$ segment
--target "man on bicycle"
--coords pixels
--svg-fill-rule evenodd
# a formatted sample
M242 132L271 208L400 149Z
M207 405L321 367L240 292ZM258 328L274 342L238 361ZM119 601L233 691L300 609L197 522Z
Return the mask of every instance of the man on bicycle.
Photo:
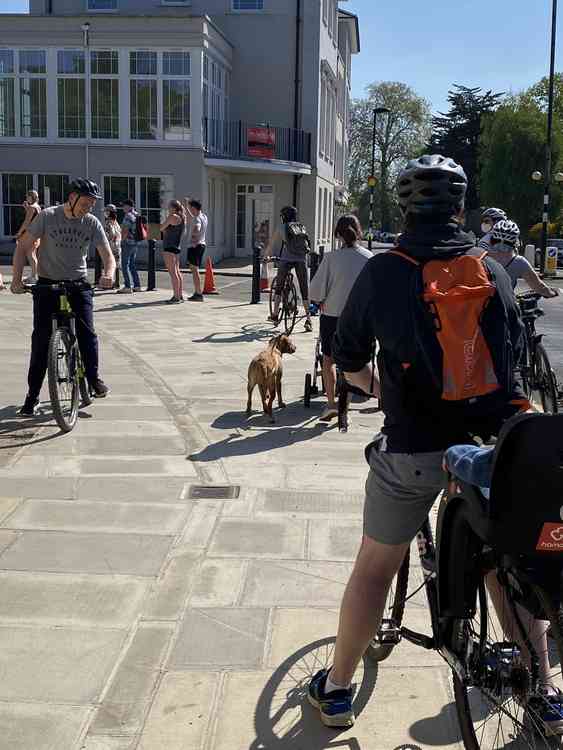
M483 235L477 246L484 250L489 250L492 231L496 224L501 221L507 219L507 215L505 211L499 208L493 207L483 210L481 216L481 228Z
M351 682L359 662L380 625L388 591L410 545L427 516L445 481L442 466L444 451L452 445L471 443L471 434L496 433L504 419L529 405L510 368L506 380L498 375L498 384L478 402L482 411L477 415L466 401L448 402L438 393L426 360L436 352L420 347L416 313L427 289L419 284L421 272L430 261L440 261L439 265L470 256L466 264L481 263L494 280L494 294L487 305L486 323L489 335L506 343L507 337L516 358L522 346L522 327L508 275L493 261L482 261L481 254L461 227L467 183L465 171L452 160L436 154L410 161L398 178L399 203L404 219L404 231L395 250L374 256L362 269L341 316L333 345L334 358L350 383L370 394L374 377L370 363L373 341L379 343L378 364L382 404L385 417L384 428L365 452L370 468L367 480L362 543L342 603L333 666L316 674L309 687L309 701L319 709L323 723L336 727L350 726L354 721ZM471 343L462 339L467 368L471 368Z
M71 183L67 200L63 205L46 209L39 214L27 229L27 233L18 245L13 260L13 276L11 291L16 294L25 292L22 276L26 255L37 239L41 240L38 253L38 282L33 291L33 328L28 379L28 393L19 414L25 416L34 416L47 367L48 351L52 328L52 315L57 312L58 297L49 290L50 286L62 281L71 281L76 283L68 292L69 303L76 316L77 337L89 385L95 397L104 398L109 392L109 388L101 379L98 372L98 341L93 324L93 291L87 279L87 256L92 243L104 262L100 285L104 288L112 289L115 270L115 261L102 225L91 212L101 195L99 188L94 181L78 178Z
M310 315L308 276L305 254L294 252L288 239L288 225L299 221L296 207L287 206L281 209L281 227L274 232L266 252L266 256L270 256L275 245L281 243L280 258L276 284L276 294L274 300L274 307L272 315L269 319L277 325L282 292L287 276L295 269L302 299L305 316L305 331L312 332L312 326Z

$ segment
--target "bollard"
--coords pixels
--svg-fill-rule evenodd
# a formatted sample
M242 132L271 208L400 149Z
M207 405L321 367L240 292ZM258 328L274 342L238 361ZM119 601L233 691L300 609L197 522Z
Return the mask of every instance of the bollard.
M546 263L544 271L544 276L554 278L557 274L557 266L558 252L557 247L549 246L548 245L546 255Z
M316 274L319 266L320 258L319 254L315 252L310 252L309 255L310 280L312 280Z
M528 244L525 246L524 255L525 257L533 268L535 267L536 263L536 249L534 244Z
M259 304L261 300L260 299L260 265L262 245L258 243L254 245L253 254L252 290L251 304Z
M100 278L102 274L102 262L101 257L96 249L95 253L94 274L94 285L97 286L99 285Z
M156 241L152 239L148 239L148 268L147 291L157 291L156 282Z

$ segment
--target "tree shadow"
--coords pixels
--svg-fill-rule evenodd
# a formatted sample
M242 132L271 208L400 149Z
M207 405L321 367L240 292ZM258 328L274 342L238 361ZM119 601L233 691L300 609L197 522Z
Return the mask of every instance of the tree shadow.
M106 312L113 312L133 310L139 308L162 306L167 305L167 300L154 300L149 302L142 302L138 303L134 302L128 303L121 303L101 308L97 308L95 312L96 315Z
M295 750L300 747L309 750L320 750L338 748L349 750L361 750L357 737L339 737L345 732L354 731L349 729L326 728L320 721L317 711L307 702L307 690L310 680L318 670L330 666L334 636L306 645L290 656L275 670L259 696L254 715L254 727L256 735L248 750ZM354 707L356 715L362 714L375 688L378 674L377 666L364 659L361 682L355 684Z

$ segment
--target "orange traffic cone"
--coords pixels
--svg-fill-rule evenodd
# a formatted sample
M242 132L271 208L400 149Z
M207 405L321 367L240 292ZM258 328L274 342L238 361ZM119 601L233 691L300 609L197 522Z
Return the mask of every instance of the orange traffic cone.
M210 258L208 256L206 264L205 280L204 285L203 294L220 294L215 285L214 275L212 263Z
M270 292L270 282L268 270L268 263L263 260L261 269L260 288L260 292Z

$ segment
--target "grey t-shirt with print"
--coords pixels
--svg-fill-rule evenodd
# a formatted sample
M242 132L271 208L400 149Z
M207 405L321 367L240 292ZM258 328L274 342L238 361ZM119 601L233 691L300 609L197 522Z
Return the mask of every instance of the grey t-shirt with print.
M33 221L28 228L29 235L41 241L38 257L38 276L53 280L77 280L87 277L87 258L90 246L105 247L110 251L109 244L101 222L92 214L88 214L81 218L69 219L65 216L63 205L44 209Z
M206 233L208 225L208 216L201 211L197 216L193 217L191 227L191 243L194 247L198 245L206 245Z

